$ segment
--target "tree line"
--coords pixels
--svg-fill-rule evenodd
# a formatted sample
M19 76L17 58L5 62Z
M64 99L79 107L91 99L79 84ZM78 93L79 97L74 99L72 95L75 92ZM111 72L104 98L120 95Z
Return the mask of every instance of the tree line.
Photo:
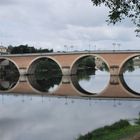
M17 54L32 53L44 53L53 52L53 49L49 49L45 48L45 49L40 48L38 49L33 46L28 46L27 44L25 45L14 46L10 45L8 47L8 52L11 54Z

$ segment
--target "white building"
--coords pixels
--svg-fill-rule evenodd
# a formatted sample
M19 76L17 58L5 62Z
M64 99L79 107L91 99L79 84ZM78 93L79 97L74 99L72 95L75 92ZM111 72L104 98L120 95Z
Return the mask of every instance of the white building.
M7 48L1 45L0 46L0 54L7 54L8 53Z

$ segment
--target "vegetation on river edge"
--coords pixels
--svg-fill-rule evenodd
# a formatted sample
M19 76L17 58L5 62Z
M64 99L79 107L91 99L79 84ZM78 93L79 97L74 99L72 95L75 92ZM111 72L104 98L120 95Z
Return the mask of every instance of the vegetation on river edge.
M128 138L134 135L138 132L140 132L140 117L138 120L137 118L136 124L132 125L130 124L128 120L121 120L109 126L105 126L101 128L99 128L93 131L88 133L89 134L78 136L80 137L75 140L120 140L124 138Z

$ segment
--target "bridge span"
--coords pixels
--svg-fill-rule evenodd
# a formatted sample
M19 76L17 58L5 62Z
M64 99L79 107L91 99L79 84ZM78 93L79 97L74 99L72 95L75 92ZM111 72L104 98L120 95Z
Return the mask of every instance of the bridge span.
M123 66L128 60L135 57L140 56L140 50L130 51L118 51L114 50L116 51L92 51L74 52L69 52L51 53L46 53L28 54L21 54L11 55L13 54L5 55L0 55L0 62L1 64L4 60L6 64L6 60L7 60L13 63L17 68L21 76L22 75L26 75L34 73L35 65L33 64L38 63L38 60L42 58L47 58L50 60L55 62L59 66L61 70L63 75L72 75L76 74L77 65L77 61L81 59L89 56L93 56L97 58L99 58L105 62L109 69L110 75L121 75Z

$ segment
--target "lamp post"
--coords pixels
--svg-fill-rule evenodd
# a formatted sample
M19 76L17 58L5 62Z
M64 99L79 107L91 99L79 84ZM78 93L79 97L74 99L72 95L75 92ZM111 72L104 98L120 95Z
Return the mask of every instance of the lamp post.
M121 44L119 43L117 43L118 49L119 51L120 49Z
M72 45L70 47L72 52L72 49L75 47Z
M118 48L119 51L120 49L121 44L119 43L112 43L114 52L115 50L115 46L119 47Z
M116 43L112 43L113 47L114 52L115 50Z
M90 47L91 47L89 43L89 54L90 52Z
M94 45L95 50L96 52L96 45Z
M65 50L68 51L68 50L71 51L72 51L72 50L74 47L74 45L69 45L71 46L65 45L64 46Z
M66 45L64 45L65 50L68 51L68 46Z

